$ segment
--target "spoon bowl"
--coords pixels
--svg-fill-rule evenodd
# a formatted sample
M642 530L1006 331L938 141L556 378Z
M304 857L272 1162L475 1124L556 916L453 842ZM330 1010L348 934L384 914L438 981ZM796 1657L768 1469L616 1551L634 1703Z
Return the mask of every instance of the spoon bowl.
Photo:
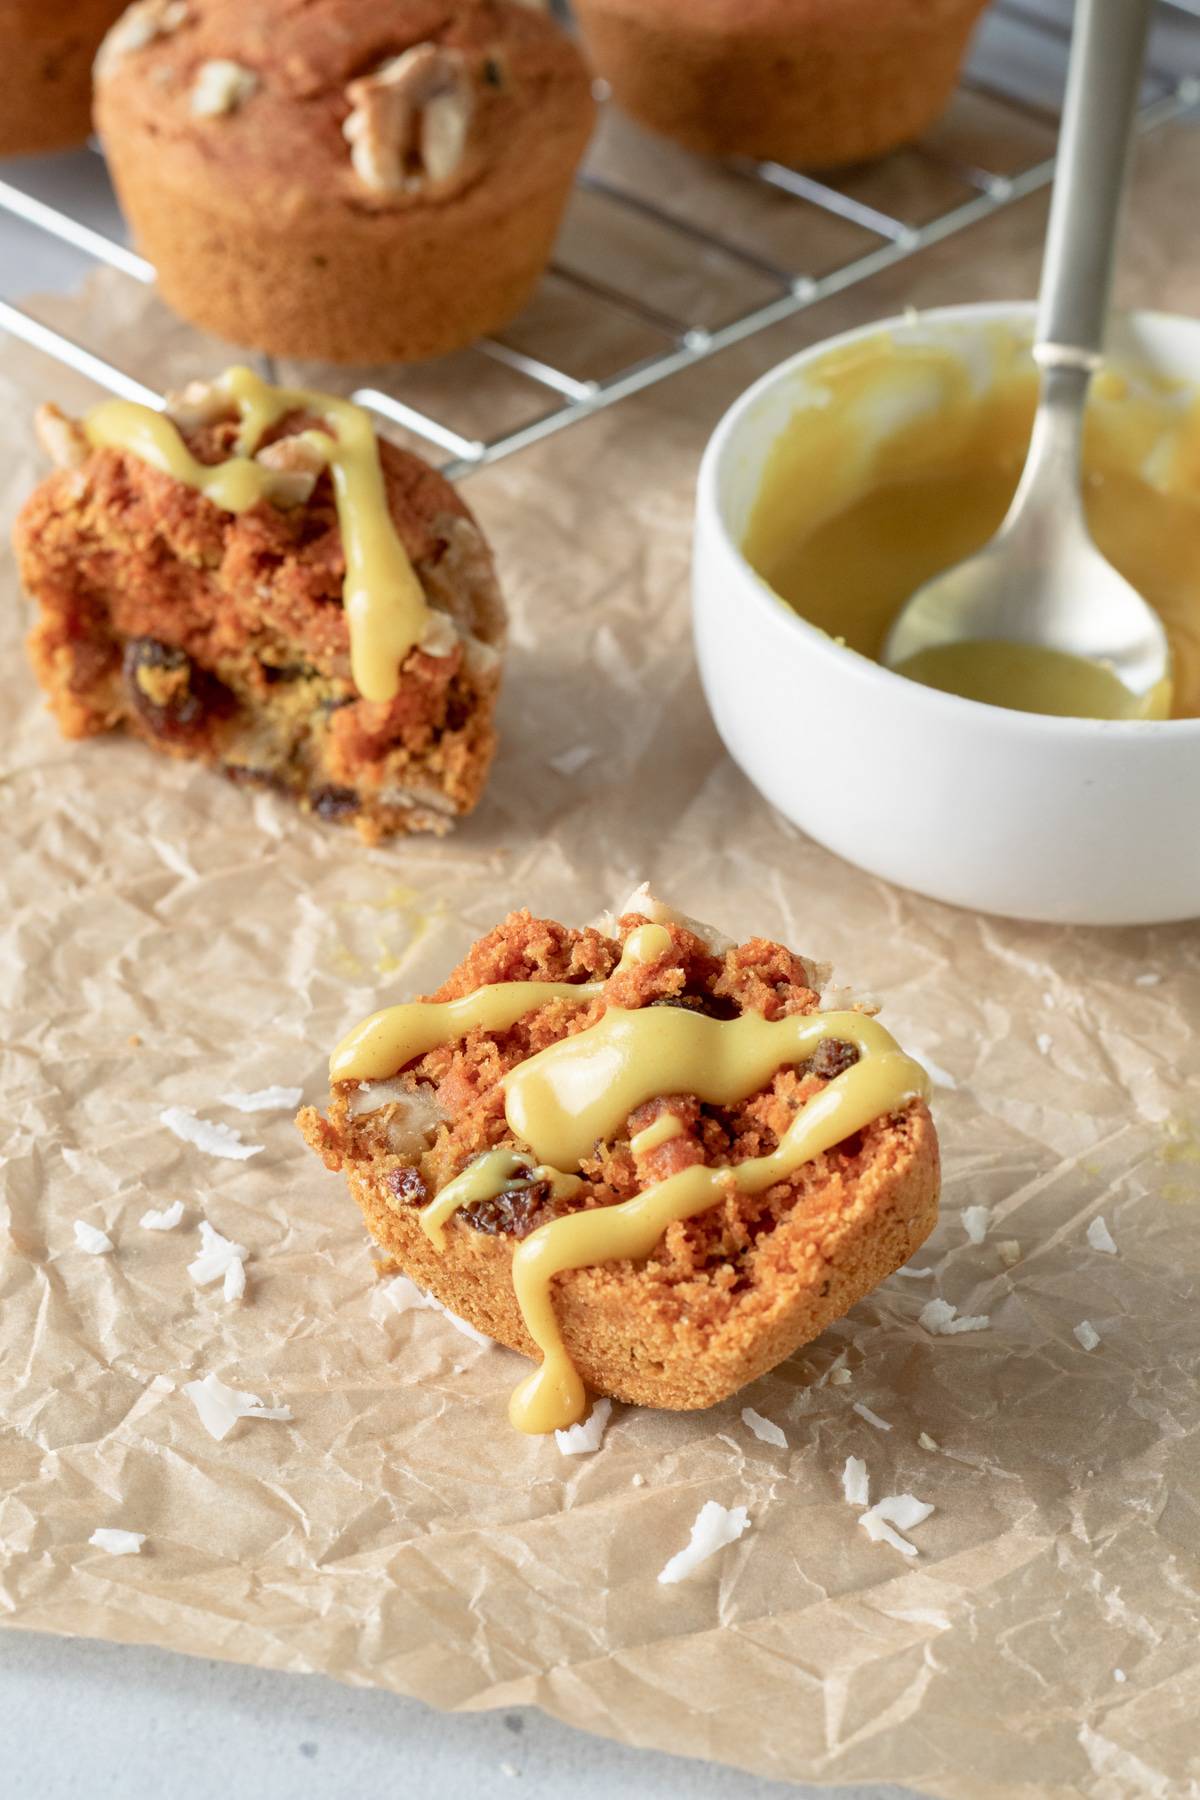
M1170 650L1163 623L1139 592L1104 558L1091 539L1079 495L1079 412L1088 375L1071 367L1045 371L1033 438L1018 492L999 531L982 550L933 578L909 600L888 633L882 660L897 672L964 697L1066 716L1163 719L1170 713Z

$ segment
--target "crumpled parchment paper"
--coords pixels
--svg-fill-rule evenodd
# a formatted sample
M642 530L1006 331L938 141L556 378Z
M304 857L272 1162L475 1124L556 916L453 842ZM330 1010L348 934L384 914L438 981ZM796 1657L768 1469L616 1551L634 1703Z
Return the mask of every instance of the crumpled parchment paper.
M1200 1793L1199 1381L1200 929L1074 932L970 916L885 887L810 844L762 804L720 750L696 684L686 598L691 480L707 430L745 381L800 343L896 305L1031 289L1043 213L1039 204L472 481L467 492L495 543L515 616L501 755L483 808L453 840L380 849L120 740L64 744L42 711L19 648L24 619L11 566L3 567L0 993L4 1016L4 1299L0 1316L0 1610L17 1627L108 1637L392 1687L449 1709L533 1702L588 1730L797 1780L891 1780L956 1800ZM933 1070L947 1167L942 1224L917 1262L933 1274L894 1277L808 1351L713 1413L677 1416L617 1408L600 1452L575 1458L508 1430L503 1411L520 1359L470 1343L437 1313L389 1308L352 1203L301 1145L287 1114L235 1114L220 1094L288 1082L320 1101L329 1046L368 1009L435 984L476 934L515 905L582 920L641 880L737 936L762 931L836 963L840 978L884 998L884 1020ZM53 313L158 380L205 369L193 339L114 277ZM9 344L0 369L5 521L40 470L27 419L38 398L86 403L87 387ZM840 1491L847 1456L866 1459L874 1497L906 1489L935 1504L912 1561L868 1539ZM1136 218L1138 296L1161 291L1168 247L1182 305L1179 168L1164 151ZM656 1583L706 1498L748 1507L753 1528L687 1583ZM293 1412L292 1423L244 1420L222 1444L207 1437L181 1384L210 1372ZM249 1248L247 1298L238 1306L188 1280L201 1217ZM158 1114L176 1103L237 1128L264 1152L244 1163L215 1160L171 1136ZM970 1336L931 1337L917 1314L936 1295L991 1323ZM112 1558L86 1541L98 1526L146 1533L142 1555ZM141 1230L141 1212L181 1199L188 1212L177 1232ZM746 1403L785 1430L787 1450L758 1441L740 1421ZM74 1245L75 1218L106 1229L115 1253L92 1257ZM985 1242L969 1243L960 1215L970 1203L993 1209ZM1085 1229L1102 1214L1119 1253L1092 1250ZM1086 1318L1102 1340L1086 1353L1073 1331Z

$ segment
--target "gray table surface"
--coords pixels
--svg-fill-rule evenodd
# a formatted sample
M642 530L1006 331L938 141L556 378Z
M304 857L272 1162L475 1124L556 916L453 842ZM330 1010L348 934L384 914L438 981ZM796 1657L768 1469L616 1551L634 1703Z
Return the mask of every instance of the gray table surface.
M598 1800L626 1794L702 1800L764 1800L829 1793L759 1780L726 1768L618 1746L559 1724L534 1709L450 1716L384 1691L344 1687L324 1677L288 1675L146 1649L9 1631L0 1633L0 1793L8 1800L144 1800L359 1800L382 1790L437 1800L469 1794L475 1800ZM904 1800L900 1789L837 1789L840 1800Z

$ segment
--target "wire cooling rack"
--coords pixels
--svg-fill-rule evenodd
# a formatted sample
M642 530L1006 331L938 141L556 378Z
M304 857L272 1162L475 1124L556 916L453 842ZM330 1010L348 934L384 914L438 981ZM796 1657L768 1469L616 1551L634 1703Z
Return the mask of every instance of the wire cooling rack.
M1071 0L996 0L982 23L958 90L946 114L922 141L875 164L822 180L770 162L710 163L645 134L608 107L577 185L553 263L530 307L504 332L454 356L410 368L322 372L321 385L338 387L428 454L454 479L514 453L955 235L1050 183L1069 39ZM48 233L79 256L81 265L104 264L143 287L153 284L154 268L127 244L100 155L81 151L76 159L32 159L0 166L0 209L33 233ZM1138 128L1145 134L1183 117L1200 118L1200 0L1160 0L1141 97ZM0 327L121 396L162 406L154 369L117 368L99 344L70 339L46 319L44 305L0 301ZM229 353L196 335L197 373L207 373Z

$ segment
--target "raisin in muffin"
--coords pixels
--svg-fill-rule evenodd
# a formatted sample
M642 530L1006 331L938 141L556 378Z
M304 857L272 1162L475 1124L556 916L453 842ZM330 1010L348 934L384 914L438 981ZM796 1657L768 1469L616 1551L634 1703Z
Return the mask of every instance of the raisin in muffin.
M674 0L575 0L589 54L620 105L640 122L704 154L746 156L809 169L824 169L874 158L920 135L944 108L954 85L973 27L987 0L690 0L686 8Z
M860 1011L820 1012L814 967L782 946L759 938L735 947L638 890L619 919L578 930L519 911L478 942L427 1004L389 1009L364 1022L333 1054L330 1109L299 1114L300 1131L332 1170L342 1170L385 1259L474 1326L514 1349L544 1358L534 1383L552 1366L558 1389L536 1423L519 1406L513 1420L529 1431L567 1424L583 1412L583 1387L641 1404L686 1409L711 1405L762 1374L819 1333L908 1258L934 1227L940 1176L925 1076L872 1017ZM554 1240L583 1226L589 1242L565 1250Z
M583 59L552 20L510 0L314 0L302 7L280 0L137 0L109 34L97 64L97 120L120 199L141 248L155 265L164 297L185 318L232 341L278 354L350 362L422 359L465 345L519 312L544 269L594 113Z
M91 130L92 64L102 37L122 10L121 0L0 0L0 64L4 71L0 92L0 155L40 153L82 144Z
M31 496L16 521L15 542L22 579L39 610L28 651L63 735L78 739L122 728L161 752L207 763L238 782L275 788L323 819L353 823L368 842L396 832L445 831L479 799L495 748L494 715L505 617L488 546L454 488L419 458L375 437L358 407L307 394L308 411L243 370L169 400L166 419L122 402L104 403L81 426L46 408L38 423L58 468ZM388 581L408 573L415 622L406 637L374 642L373 682L357 671L364 629L347 610L347 533L385 535L393 556ZM258 498L234 512L196 485L227 468L245 422L227 383L243 375L251 401L279 412L246 464ZM365 490L336 495L327 456L336 434L357 429ZM392 585L373 598L385 630L396 624ZM180 463L185 479L156 463L155 431ZM374 501L383 516L376 520L346 513Z

